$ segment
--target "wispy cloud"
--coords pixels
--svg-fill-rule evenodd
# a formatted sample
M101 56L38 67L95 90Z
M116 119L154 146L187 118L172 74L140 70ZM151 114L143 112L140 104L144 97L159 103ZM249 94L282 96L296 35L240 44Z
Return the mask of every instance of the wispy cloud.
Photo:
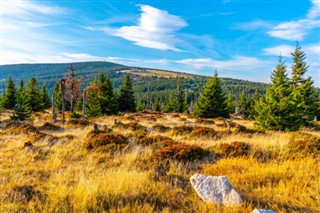
M291 56L291 52L293 52L295 47L294 46L284 45L280 45L278 46L272 47L263 49L263 52L267 55L282 56L289 57Z
M312 6L304 19L300 19L295 21L283 22L274 27L273 29L267 32L270 36L287 40L303 40L306 35L308 34L311 29L320 28L320 21L318 18L320 15L320 1L318 0L312 0Z
M186 21L179 17L174 15L169 14L167 11L158 9L148 5L139 5L141 12L139 20L137 25L133 26L125 26L118 28L102 28L106 33L131 41L136 45L144 47L157 49L164 50L172 50L177 52L183 51L175 46L181 41L176 37L175 33L180 29L188 25L187 24Z
M320 20L303 19L295 21L285 22L279 24L270 31L268 33L270 36L283 39L295 41L293 40L303 40L306 34L307 35L309 31L309 30L320 27Z

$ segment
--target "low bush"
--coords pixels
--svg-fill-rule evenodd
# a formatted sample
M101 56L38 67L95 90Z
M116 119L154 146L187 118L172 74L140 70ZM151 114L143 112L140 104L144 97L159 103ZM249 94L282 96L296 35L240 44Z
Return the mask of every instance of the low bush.
M294 158L294 157L301 156L305 157L306 156L310 156L315 157L320 156L320 138L310 135L300 135L300 137L294 137L289 141L288 146L289 151L289 155ZM295 139L297 138L302 138L300 139Z
M61 131L64 129L56 125L52 124L48 122L47 122L45 123L40 127L38 129L42 131Z
M171 131L171 135L176 136L181 136L186 135L192 132L193 131L193 127L187 126L176 126L178 127L173 127Z
M224 143L216 145L209 149L212 149L218 154L223 157L234 157L249 156L250 154L251 149L251 145L243 142L234 142L230 143Z
M205 124L210 125L215 124L214 120L210 119L207 119L199 118L195 120L195 123L200 124Z
M164 141L168 141L172 140L171 138L159 135L155 136L149 136L151 137L147 136L142 138L138 140L138 144L140 145L147 146L153 144L157 142Z
M211 128L201 127L199 127L195 129L188 135L188 137L193 138L206 138L211 139L219 137L218 132Z
M172 128L159 124L157 124L153 126L152 129L159 132L163 133L167 132Z
M166 146L161 149L157 151L153 154L152 158L158 160L171 159L185 161L189 161L200 160L208 156L210 152L201 148L201 147L195 145L179 144L172 144L167 146Z
M88 134L85 141L85 145L87 149L91 149L102 146L105 146L110 144L123 145L128 143L127 139L122 135L118 134L107 133L101 132L96 132L92 131L88 133Z

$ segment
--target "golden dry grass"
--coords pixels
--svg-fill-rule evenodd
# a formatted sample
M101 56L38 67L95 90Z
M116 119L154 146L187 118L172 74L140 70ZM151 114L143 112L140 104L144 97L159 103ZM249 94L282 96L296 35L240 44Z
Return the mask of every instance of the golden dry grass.
M155 138L161 136L168 137L177 142L190 145L195 145L211 153L207 158L195 161L187 160L180 161L172 158L156 161L152 160L155 152L152 148L152 144L144 145L139 145L141 130L117 128L112 128L112 134L120 134L127 137L128 143L124 149L109 149L105 147L94 149L87 149L85 140L92 126L81 126L56 123L63 131L40 130L47 135L40 140L32 140L32 146L26 146L25 142L38 137L37 133L25 132L11 134L9 129L5 129L2 125L0 132L0 175L1 201L0 212L250 212L255 208L266 208L273 209L279 212L317 212L320 205L320 160L319 155L313 155L294 153L290 152L288 145L291 140L303 140L307 136L300 133L270 132L258 132L252 121L240 120L233 121L250 129L251 133L236 132L235 126L231 128L231 133L227 134L222 121L217 120L213 123L197 122L197 118L184 115L160 114L156 115L144 114L128 114L124 116L113 116L97 118L91 121L111 128L114 124L114 118L126 125L136 121L147 131L142 134ZM244 205L234 208L229 208L203 202L191 187L189 179L194 173L203 173L209 175L226 175L236 189L244 199ZM172 134L172 131L164 132L158 131L152 127L159 124L172 128L181 126L202 127L213 129L218 133L219 137L207 137L203 135L196 137L190 133L180 135ZM249 154L241 157L219 155L215 153L217 145L232 144L232 142L244 142L251 147ZM33 125L40 128L46 122L50 122L50 113L43 113L35 117ZM319 138L320 132L305 129L301 131ZM0 116L1 121L8 119L8 112ZM53 144L52 137L59 138Z

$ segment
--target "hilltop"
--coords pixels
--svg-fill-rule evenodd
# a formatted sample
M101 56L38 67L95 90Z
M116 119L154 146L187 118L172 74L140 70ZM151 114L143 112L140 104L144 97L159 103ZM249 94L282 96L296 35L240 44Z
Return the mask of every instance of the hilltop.
M147 91L148 83L149 81L151 93L165 91L172 92L176 87L177 83L177 79L179 79L181 86L184 88L190 89L190 92L198 93L201 89L208 77L204 76L187 73L149 68L134 67L108 62L98 61L96 62L86 62L47 64L26 64L4 65L0 66L2 83L0 85L0 93L2 92L5 86L5 81L10 75L17 84L20 79L26 81L32 77L36 77L41 85L45 83L50 93L51 93L57 80L61 79L67 71L67 67L71 65L77 69L77 74L84 79L82 84L82 88L90 83L97 75L101 71L107 74L111 79L114 84L114 88L119 88L125 74L130 73L135 79L134 90L140 98ZM235 96L239 95L244 89L248 96L252 95L256 89L262 94L265 93L266 85L268 84L228 78L222 78L222 85L224 88L225 92L230 92Z

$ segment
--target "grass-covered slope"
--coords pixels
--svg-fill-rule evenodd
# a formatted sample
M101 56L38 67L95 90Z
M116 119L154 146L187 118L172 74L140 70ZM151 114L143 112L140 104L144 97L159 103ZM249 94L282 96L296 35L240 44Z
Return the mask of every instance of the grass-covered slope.
M0 133L1 179L0 212L236 212L249 213L255 208L272 209L279 213L292 212L317 212L320 205L319 188L320 166L320 132L316 130L307 130L288 133L271 131L267 132L258 131L252 121L236 120L231 123L231 133L227 133L227 126L222 119L202 119L182 114L142 113L103 117L84 123L72 120L63 125L58 121L54 126L48 123L51 119L49 112L33 115L33 122L26 126L16 124L8 120L9 114L3 113L0 118ZM241 207L229 208L203 202L192 188L189 179L195 173L217 176L226 175L245 202ZM92 122L100 124L100 131L93 132ZM107 125L107 130L102 130L102 125ZM114 119L121 121L114 126Z

